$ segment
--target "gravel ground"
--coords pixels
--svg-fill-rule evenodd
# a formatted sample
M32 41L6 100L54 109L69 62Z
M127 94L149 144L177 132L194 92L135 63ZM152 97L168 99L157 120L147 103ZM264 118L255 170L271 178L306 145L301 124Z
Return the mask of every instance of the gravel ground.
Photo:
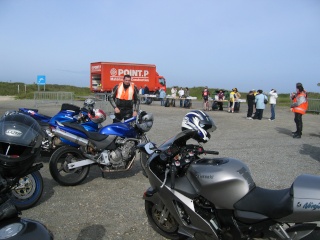
M154 232L148 223L144 210L143 193L149 185L147 179L142 175L138 160L129 172L107 174L104 179L96 166L92 167L88 177L83 184L72 187L62 187L53 180L48 169L49 156L42 156L44 167L41 171L44 181L45 188L39 203L33 208L23 212L23 216L41 221L54 233L55 239L60 240L151 239L159 240L164 238ZM204 145L206 149L220 151L220 157L231 157L240 159L248 165L257 185L268 188L277 189L289 187L297 176L304 173L317 175L320 171L319 142L320 133L319 116L310 114L303 116L304 127L302 139L293 139L290 132L295 130L293 115L288 108L276 107L276 121L267 121L270 116L269 104L265 111L263 120L246 120L246 104L241 103L240 113L228 113L224 111L209 111L208 114L213 117L218 129L213 133L211 141ZM180 130L181 120L188 110L179 107L167 108L159 106L159 102L154 102L150 105L142 105L142 109L154 114L154 125L148 134L152 141L159 144ZM25 101L0 98L0 115L7 110L16 110L20 107L34 107L34 102L30 100ZM41 105L37 107L42 114L53 115L58 112L60 105ZM201 102L194 102L193 108L201 108ZM80 106L82 102L75 102Z

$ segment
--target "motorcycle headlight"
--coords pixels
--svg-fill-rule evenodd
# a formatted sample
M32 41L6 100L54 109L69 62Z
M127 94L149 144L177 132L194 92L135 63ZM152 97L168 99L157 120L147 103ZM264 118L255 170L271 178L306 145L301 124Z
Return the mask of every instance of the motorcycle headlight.
M23 224L21 223L12 223L0 229L0 239L7 239L12 237L18 234L23 228Z

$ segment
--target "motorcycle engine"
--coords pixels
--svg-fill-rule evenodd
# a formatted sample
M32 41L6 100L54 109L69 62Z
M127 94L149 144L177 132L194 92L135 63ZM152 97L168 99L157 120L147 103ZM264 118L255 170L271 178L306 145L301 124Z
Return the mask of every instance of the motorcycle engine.
M113 167L125 167L127 162L131 160L132 160L135 155L135 142L133 141L121 141L121 143L118 148L113 151L111 151L109 156L109 160Z

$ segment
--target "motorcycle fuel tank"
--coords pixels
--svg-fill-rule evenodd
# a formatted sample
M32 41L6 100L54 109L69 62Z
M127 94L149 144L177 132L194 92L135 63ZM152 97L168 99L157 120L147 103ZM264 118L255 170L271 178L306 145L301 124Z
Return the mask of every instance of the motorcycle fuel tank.
M134 128L131 126L127 124L123 123L112 123L114 124L110 124L100 129L99 133L101 134L108 135L114 135L125 138L136 138L137 136L137 134Z
M234 209L233 205L250 191L255 185L255 184L251 176L249 168L245 164L238 160L229 158L220 158L210 159L204 158L192 163L189 168L187 174L188 179L196 190L198 194L204 197L212 203L219 209Z

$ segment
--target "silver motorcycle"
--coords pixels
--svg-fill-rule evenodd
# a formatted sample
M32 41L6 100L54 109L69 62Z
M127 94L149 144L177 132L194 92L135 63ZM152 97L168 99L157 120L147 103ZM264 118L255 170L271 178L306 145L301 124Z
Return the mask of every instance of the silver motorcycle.
M313 240L320 240L320 229L315 222L320 220L320 177L305 174L297 177L290 188L278 190L265 189L257 186L252 178L249 168L241 161L230 158L199 158L203 154L219 154L215 151L207 151L199 144L187 144L187 141L193 139L197 132L192 130L185 130L174 136L158 147L151 142L139 145L139 149L150 156L144 166L151 186L144 194L145 206L145 211L153 229L163 236L170 239L199 239L204 240L208 239L221 240L247 239L264 238L262 239Z

